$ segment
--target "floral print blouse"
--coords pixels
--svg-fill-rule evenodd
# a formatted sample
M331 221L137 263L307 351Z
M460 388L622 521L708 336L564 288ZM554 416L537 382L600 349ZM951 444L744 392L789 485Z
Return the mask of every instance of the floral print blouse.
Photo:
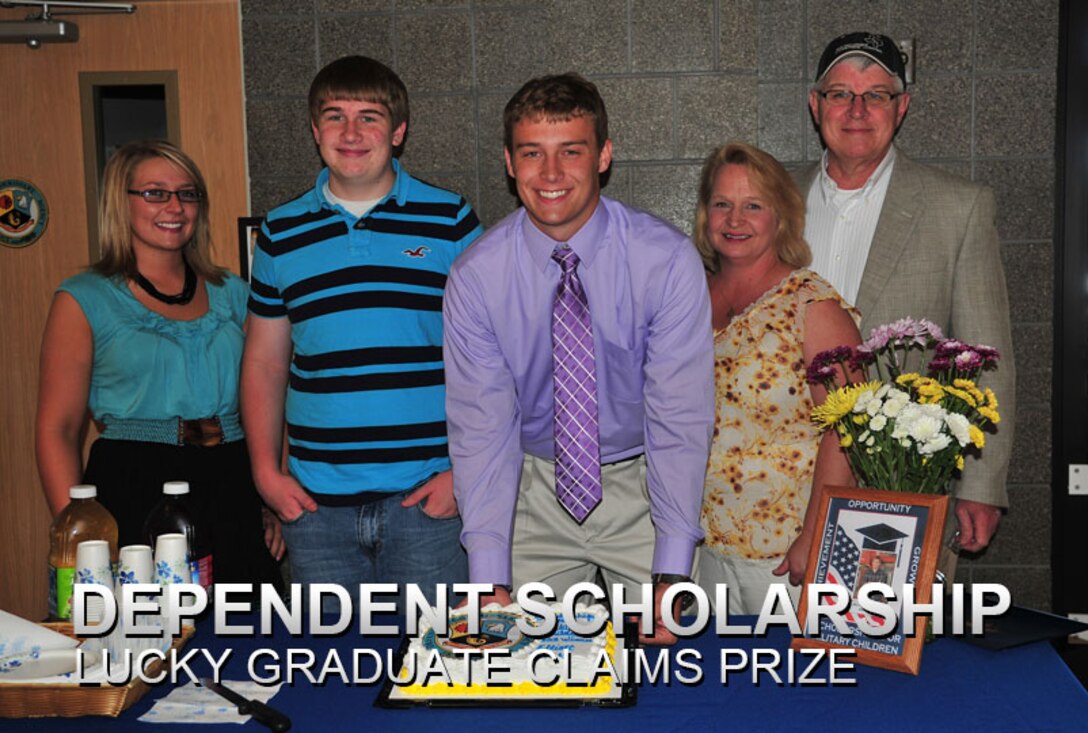
M701 517L707 547L724 555L754 560L780 558L799 534L810 493L820 433L810 418L813 403L805 377L803 350L805 312L808 304L832 298L858 318L827 281L808 269L795 270L740 313L725 328L715 331L716 416Z

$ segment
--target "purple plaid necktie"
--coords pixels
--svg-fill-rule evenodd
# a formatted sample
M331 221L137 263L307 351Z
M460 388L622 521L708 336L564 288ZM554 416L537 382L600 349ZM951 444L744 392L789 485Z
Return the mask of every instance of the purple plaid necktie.
M552 330L553 342L556 481L557 499L580 524L602 499L597 392L592 329L587 299L576 271L579 261L576 253L563 244L553 252L552 257L563 268L553 308Z

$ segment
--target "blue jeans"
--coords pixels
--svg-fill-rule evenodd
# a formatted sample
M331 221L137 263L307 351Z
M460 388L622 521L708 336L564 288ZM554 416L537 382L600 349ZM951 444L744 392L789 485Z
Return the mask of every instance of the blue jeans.
M299 519L283 525L283 533L288 549L292 583L301 583L306 590L312 583L330 583L342 585L356 603L358 599L358 584L379 583L397 583L402 591L397 600L399 611L404 609L404 584L416 583L434 606L436 583L468 582L467 557L460 543L461 517L433 518L423 511L423 502L407 508L400 503L411 491L392 493L389 498L360 506L320 506L316 512L304 512ZM324 613L336 611L339 605L335 597L326 596L322 603ZM393 601L392 597L382 597L383 602ZM452 604L452 587L448 590Z

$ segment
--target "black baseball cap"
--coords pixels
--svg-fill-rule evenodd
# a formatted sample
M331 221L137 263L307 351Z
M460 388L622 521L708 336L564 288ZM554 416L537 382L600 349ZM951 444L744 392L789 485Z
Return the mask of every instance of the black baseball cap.
M907 83L905 66L902 55L896 43L885 35L863 32L855 32L842 35L833 40L825 49L821 56L817 67L816 82L819 82L836 63L848 56L859 55L870 58L890 74L899 77L905 89Z

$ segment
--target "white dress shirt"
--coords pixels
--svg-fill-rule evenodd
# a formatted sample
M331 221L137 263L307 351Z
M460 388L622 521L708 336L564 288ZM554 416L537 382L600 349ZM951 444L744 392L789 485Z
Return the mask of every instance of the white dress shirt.
M819 173L807 194L805 236L813 252L812 269L829 281L848 303L855 305L872 240L877 226L896 156L896 150L893 146L863 186L853 190L842 190L827 173L828 155L826 150L822 159Z

